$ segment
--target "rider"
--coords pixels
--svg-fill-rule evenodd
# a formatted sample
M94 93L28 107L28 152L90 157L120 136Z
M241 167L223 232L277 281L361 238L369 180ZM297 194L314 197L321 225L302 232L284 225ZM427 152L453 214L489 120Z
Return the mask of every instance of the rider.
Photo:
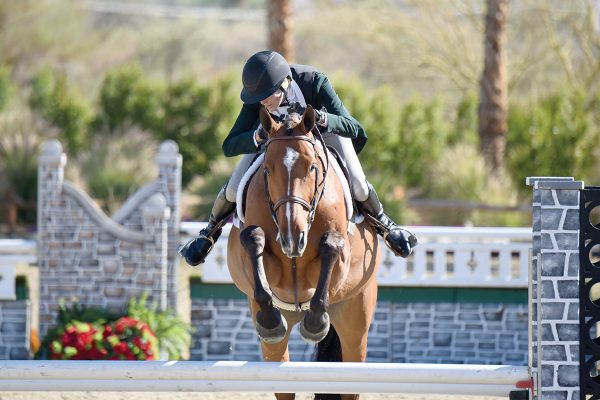
M208 225L200 231L198 236L188 242L180 249L180 253L190 265L202 264L221 233L222 228L235 209L236 196L239 184L244 174L249 168L254 158L254 154L262 150L261 145L266 136L259 122L259 110L262 103L274 117L281 117L287 113L288 106L297 103L304 107L309 103L316 111L316 123L327 145L334 147L345 161L350 175L353 194L359 208L396 255L407 257L417 243L416 237L411 233L401 228L385 214L382 206L372 185L367 181L357 156L367 142L367 136L363 128L347 111L325 75L311 66L299 65L290 65L279 53L272 51L261 51L250 57L243 68L241 99L244 103L235 123L222 146L224 152L227 157L245 154L225 186L221 189L213 206Z

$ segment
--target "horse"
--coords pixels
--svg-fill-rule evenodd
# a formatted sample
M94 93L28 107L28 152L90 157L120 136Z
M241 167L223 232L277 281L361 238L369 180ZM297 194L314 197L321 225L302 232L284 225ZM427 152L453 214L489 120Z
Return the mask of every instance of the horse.
M284 122L275 121L263 106L260 111L260 121L267 134L263 161L247 185L245 217L239 228L233 226L228 241L227 263L233 282L248 298L249 306L260 341L264 361L282 362L289 361L288 340L292 327L300 322L300 334L306 342L316 344L317 361L364 362L366 358L367 336L377 300L377 272L381 257L379 241L373 228L365 222L354 224L348 221L348 211L341 180L332 168L332 158L315 126L315 112L309 104L305 110L290 113ZM275 393L277 400L288 400L296 398L294 393ZM358 394L342 394L334 398L358 399ZM317 394L317 398L332 398Z

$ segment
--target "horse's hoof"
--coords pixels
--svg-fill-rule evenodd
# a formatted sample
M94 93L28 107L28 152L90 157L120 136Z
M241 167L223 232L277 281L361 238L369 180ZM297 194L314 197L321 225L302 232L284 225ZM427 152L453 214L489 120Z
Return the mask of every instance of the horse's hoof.
M281 314L281 320L279 325L273 328L265 328L257 322L256 325L256 330L259 337L261 341L267 344L273 344L281 342L284 338L286 334L287 330L287 323L285 317Z
M311 313L307 314L301 322L299 330L301 335L305 342L312 344L316 344L323 340L327 334L330 328L330 317L326 311L322 316L319 322L319 325L315 327L311 327L310 324L306 324L307 318Z

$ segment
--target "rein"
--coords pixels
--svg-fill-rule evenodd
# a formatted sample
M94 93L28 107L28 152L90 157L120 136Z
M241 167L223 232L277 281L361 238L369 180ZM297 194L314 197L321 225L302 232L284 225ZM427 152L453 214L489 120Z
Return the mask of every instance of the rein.
M265 155L270 144L275 141L288 140L300 140L309 142L313 147L315 151L315 158L318 158L324 166L321 184L319 184L318 173L319 167L315 164L313 169L315 172L315 185L313 197L310 202L298 196L286 196L279 199L274 203L270 195L268 179L269 171L265 168L263 172L265 192L272 218L279 232L280 230L279 223L277 217L276 212L281 205L288 203L294 203L299 204L305 208L309 213L307 220L308 223L307 232L310 231L315 215L317 206L325 191L325 186L330 164L328 152L322 136L315 126L313 134L321 144L325 154L325 163L322 158L318 153L316 147L316 141L307 136L289 136L273 137L267 140L265 147ZM298 299L297 276L297 268L296 257L292 257L292 271L294 294L295 311L299 312L303 310Z
M317 207L320 200L324 194L326 178L329 170L329 158L325 144L320 132L316 129L312 132L322 145L325 153L326 162L322 162L322 157L318 155L316 148L316 141L307 136L288 136L274 137L267 140L265 147L265 155L270 144L275 141L288 140L299 140L309 142L315 150L316 158L320 159L322 164L324 164L323 179L319 185L318 172L318 166L314 165L315 179L315 184L314 193L310 202L298 196L285 196L273 202L269 192L269 185L268 180L269 170L264 169L263 174L265 185L265 195L268 201L271 215L279 231L279 224L276 213L280 206L287 203L294 203L299 204L309 212L308 219L308 227L307 231L309 231L314 219Z

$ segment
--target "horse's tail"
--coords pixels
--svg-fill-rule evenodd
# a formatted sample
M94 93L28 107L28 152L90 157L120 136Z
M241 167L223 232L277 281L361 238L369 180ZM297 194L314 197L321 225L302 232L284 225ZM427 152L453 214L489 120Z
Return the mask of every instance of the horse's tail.
M342 362L342 351L339 337L332 324L326 336L326 337L317 344L315 354L315 360L321 362ZM338 394L320 394L316 393L314 399L315 400L341 400L341 396Z

